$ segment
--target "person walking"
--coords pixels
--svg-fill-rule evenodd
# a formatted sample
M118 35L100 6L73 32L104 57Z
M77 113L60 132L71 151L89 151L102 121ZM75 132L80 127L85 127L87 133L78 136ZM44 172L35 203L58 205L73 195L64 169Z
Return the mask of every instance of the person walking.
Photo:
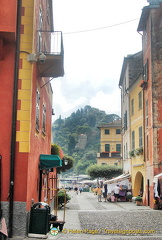
M105 200L106 203L107 199L107 184L104 184L103 189L103 196Z
M99 187L98 186L96 193L97 191L98 198L98 202L102 202L101 199L102 193L102 189Z
M117 201L119 197L119 193L120 189L119 185L117 185L114 187L114 191L115 201Z
M80 185L79 189L80 195L82 193L83 189Z
M75 186L74 190L78 196L78 188L79 187Z

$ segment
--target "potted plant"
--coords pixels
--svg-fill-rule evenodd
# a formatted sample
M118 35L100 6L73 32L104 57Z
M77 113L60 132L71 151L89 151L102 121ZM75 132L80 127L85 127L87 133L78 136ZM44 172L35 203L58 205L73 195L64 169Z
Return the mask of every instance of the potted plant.
M128 200L126 201L132 202L132 194L128 195L127 195L126 199Z
M130 157L134 157L135 155L135 154L134 150L133 150L129 152Z
M67 191L61 191L61 189L58 193L58 206L61 210L62 206L63 208L64 206L67 202L70 202L68 201L72 198L65 192Z
M135 154L138 156L142 154L143 154L143 147L141 147L135 150Z
M138 206L142 206L142 197L141 196L137 196L135 199L136 205Z

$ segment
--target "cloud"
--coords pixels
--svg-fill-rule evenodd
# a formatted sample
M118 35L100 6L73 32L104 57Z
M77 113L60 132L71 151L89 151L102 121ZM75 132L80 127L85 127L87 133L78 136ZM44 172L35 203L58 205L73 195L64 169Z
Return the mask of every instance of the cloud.
M90 105L101 110L103 110L108 114L112 114L112 113L116 114L120 116L120 91L119 89L115 89L111 94L107 94L102 91L97 92L95 96L91 98Z
M52 83L54 95L53 98L53 105L56 114L55 119L60 115L64 118L69 116L74 111L86 105L90 105L105 111L108 113L115 113L120 115L120 91L118 86L123 60L126 55L136 53L142 49L142 40L141 35L137 33L137 29L142 7L148 4L146 0L127 0L123 1L119 0L114 1L102 0L54 0L54 20L55 30L60 30L63 32L64 54L64 62L65 76L61 78L55 79ZM91 29L95 29L106 26L108 27L101 30L79 32L80 31ZM132 19L136 19L135 21L128 22ZM127 24L119 24L127 21ZM77 33L70 34L70 32L78 32Z

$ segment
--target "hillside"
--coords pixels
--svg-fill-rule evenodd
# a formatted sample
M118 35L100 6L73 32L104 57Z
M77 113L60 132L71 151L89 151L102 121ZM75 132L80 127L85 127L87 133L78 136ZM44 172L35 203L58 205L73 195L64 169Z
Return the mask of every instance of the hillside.
M53 124L52 127L52 131L53 143L58 144L62 148L65 155L71 156L75 159L75 163L73 171L77 174L84 174L87 167L91 164L96 162L97 151L99 153L100 141L100 133L97 127L100 123L108 123L121 118L115 114L106 114L105 112L87 105L83 108L79 109L71 114L69 118L61 119L61 115Z

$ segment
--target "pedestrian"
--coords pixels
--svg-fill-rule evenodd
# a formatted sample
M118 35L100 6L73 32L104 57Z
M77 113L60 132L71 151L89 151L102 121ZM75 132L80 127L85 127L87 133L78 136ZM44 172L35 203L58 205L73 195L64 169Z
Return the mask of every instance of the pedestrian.
M80 185L79 189L80 195L82 193L83 189Z
M119 197L119 193L120 189L119 185L117 185L114 187L114 191L115 201L117 201Z
M106 203L107 199L107 184L104 184L103 189L103 196L105 200Z
M77 195L78 193L78 188L79 187L75 186L74 190L76 193Z
M102 193L102 189L99 187L98 186L96 193L97 191L98 198L98 202L102 202L101 199Z

